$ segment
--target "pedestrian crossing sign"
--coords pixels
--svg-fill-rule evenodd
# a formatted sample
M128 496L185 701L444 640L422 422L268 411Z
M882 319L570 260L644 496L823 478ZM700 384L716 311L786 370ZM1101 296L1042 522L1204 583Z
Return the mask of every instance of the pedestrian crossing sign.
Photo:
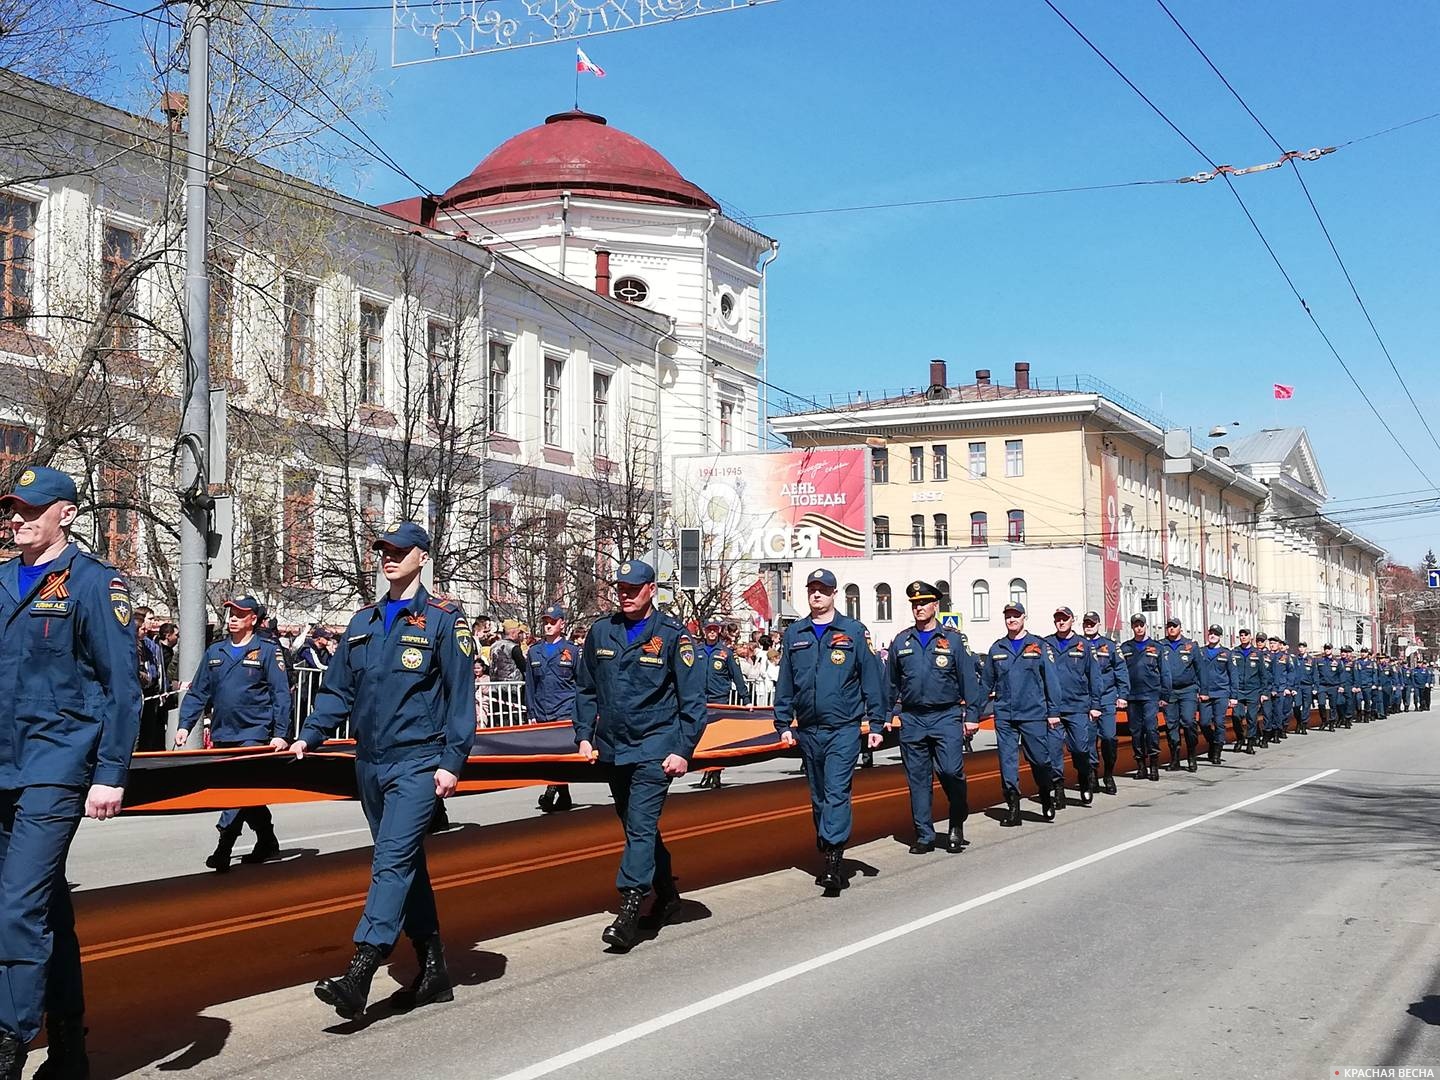
M939 622L942 627L959 631L962 629L963 621L960 613L951 611L937 613Z

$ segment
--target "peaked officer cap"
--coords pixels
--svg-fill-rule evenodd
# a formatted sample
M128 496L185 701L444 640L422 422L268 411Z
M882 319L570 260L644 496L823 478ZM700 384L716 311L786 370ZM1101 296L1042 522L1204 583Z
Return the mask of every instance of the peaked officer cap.
M912 604L933 602L939 599L938 589L929 583L917 580L909 584L906 588L906 596Z

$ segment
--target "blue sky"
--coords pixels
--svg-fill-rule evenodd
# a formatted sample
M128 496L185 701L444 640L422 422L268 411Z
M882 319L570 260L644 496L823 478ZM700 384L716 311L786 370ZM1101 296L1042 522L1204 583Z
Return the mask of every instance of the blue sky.
M1241 431L1294 422L1308 427L1333 497L1352 500L1426 487L1365 407L1271 263L1223 182L1145 187L962 204L795 217L764 217L782 211L1179 177L1208 167L1041 2L784 0L750 11L584 41L608 78L582 83L582 104L658 148L690 179L750 215L782 245L770 279L771 381L806 394L921 384L932 356L949 361L952 382L982 366L1003 374L1025 359L1039 378L1088 372L1196 429L1239 420ZM1334 145L1440 110L1440 4L1276 0L1254 3L1167 0L1172 10L1287 149ZM1440 118L1349 147L1300 168L1380 332L1428 419L1440 401L1437 351ZM362 121L384 147L433 190L444 190L505 138L572 104L574 45L564 44L391 70L388 12L315 15L376 52L389 109ZM1275 159L1276 151L1152 0L1056 0L1057 5L1217 162L1243 166ZM1410 453L1440 483L1440 451L1421 425L1359 311L1292 174L1281 169L1234 181L1322 325ZM1431 544L1435 516L1361 526L1403 560L1416 561ZM375 203L415 194L409 183L376 166L355 193ZM1273 401L1272 382L1294 385L1293 401Z

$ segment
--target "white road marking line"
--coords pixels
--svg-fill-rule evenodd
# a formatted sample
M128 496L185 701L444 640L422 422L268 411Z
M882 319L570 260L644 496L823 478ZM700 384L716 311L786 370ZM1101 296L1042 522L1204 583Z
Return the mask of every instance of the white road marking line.
M497 1080L536 1080L642 1038L848 958L1156 840L1199 825L1334 775L1339 769L1329 769L1297 781L1121 843L815 957L790 966L583 1045L572 1050L502 1076Z

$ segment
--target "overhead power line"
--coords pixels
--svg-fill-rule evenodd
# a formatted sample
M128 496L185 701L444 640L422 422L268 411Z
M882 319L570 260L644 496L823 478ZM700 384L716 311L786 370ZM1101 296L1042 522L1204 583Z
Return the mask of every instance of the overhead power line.
M1293 158L1288 158L1297 181L1361 311L1390 367L1432 443L1440 452L1440 442L1427 419L1415 400L1412 392L1391 354L1366 306L1305 181ZM1161 9L1205 62L1220 81L1276 148L1285 153L1283 146L1185 27L1176 17L1162 0L1155 0Z
M1390 426L1368 395L1299 291L1288 271L1236 188L1229 175L1224 175L1226 184L1248 222L1313 326L1360 396L1385 431L1422 478L1436 491L1440 489ZM1042 1L1062 21L1175 133L1218 173L1220 166L1148 96L1088 37L1050 0Z

